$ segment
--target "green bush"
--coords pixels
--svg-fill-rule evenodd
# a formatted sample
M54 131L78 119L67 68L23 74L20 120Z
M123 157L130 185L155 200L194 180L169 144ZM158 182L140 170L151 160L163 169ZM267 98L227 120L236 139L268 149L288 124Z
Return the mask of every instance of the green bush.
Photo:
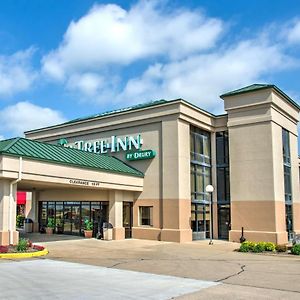
M260 242L256 243L252 251L256 253L264 252L266 247L266 243L264 242Z
M85 223L85 230L93 230L93 222L86 220Z
M53 228L54 230L55 226L55 223L54 218L51 217L49 218L48 219L47 227L49 228Z
M266 242L265 245L265 251L273 251L271 252L275 251L276 247L274 243L270 242Z
M287 250L287 246L285 245L276 245L276 251L279 252L286 252Z
M255 243L247 241L246 241L242 243L239 250L241 252L252 252L255 246Z
M28 248L28 240L23 238L22 237L19 241L18 245L17 246L17 251L19 252L23 252L27 250Z
M19 228L23 226L25 217L22 215L17 215L16 220L16 226Z
M291 249L291 253L295 255L300 255L300 244L295 244Z

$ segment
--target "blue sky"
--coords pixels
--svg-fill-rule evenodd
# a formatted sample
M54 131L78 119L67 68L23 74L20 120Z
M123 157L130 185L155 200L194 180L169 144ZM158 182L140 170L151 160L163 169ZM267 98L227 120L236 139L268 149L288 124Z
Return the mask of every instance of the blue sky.
M114 1L67 0L0 0L0 137L20 136L24 130L55 124L59 122L104 111L162 98L166 99L183 98L213 113L223 113L223 103L218 96L224 92L257 82L274 83L299 103L300 97L300 3L296 0L285 1L273 0L247 1L241 0L193 1Z

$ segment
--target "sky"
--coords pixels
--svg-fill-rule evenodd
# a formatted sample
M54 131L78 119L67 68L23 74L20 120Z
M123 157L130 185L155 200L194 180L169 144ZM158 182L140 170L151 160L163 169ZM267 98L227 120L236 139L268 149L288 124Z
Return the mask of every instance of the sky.
M22 136L24 131L56 124L72 119L154 100L182 98L215 114L223 113L223 101L218 97L222 93L255 83L270 83L276 85L296 101L300 102L300 2L296 0L252 0L184 1L180 0L142 1L38 0L0 0L0 138Z

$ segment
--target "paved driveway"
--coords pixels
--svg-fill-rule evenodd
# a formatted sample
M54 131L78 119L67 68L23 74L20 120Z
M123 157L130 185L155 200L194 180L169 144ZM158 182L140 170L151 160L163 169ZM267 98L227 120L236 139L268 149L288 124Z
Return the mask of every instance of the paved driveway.
M105 267L112 269L128 270L161 275L166 275L219 283L223 284L193 292L187 296L179 296L188 299L296 299L300 299L300 257L289 255L275 255L247 254L232 251L239 246L233 243L217 241L211 246L205 241L180 244L174 243L141 240L103 241L82 239L80 240L72 240L44 242L50 252L46 258L57 261L74 262L89 265ZM190 293L190 289L185 292Z

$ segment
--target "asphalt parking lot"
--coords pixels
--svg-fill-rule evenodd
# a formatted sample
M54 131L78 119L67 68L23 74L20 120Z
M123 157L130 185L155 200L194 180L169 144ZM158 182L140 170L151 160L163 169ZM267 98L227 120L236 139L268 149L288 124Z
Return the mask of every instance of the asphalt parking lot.
M156 295L156 299L247 299L300 299L300 258L290 255L270 255L241 253L233 251L239 244L217 241L211 246L205 241L180 244L174 243L141 240L107 241L101 241L93 239L69 239L67 240L42 242L49 251L46 261L76 263L78 267L78 279L85 280L80 274L81 266L90 267L100 267L99 270L118 270L135 271L135 279L127 282L128 289L121 289L121 295L124 290L134 294L134 288L130 286L129 282L135 282L134 286L138 286L140 281L142 287L146 285L150 289L147 293L148 297L144 295L135 299L155 299L149 297ZM147 276L154 276L158 283L160 279L154 275L171 276L172 280L177 278L181 281L191 279L196 281L196 290L184 285L179 292L159 298L160 292L151 292L151 285L142 283ZM65 286L71 286L74 281L71 277L65 277ZM0 275L4 264L0 263ZM129 299L127 293L122 296ZM177 286L176 279L172 286ZM46 259L42 258L34 261L41 261ZM129 276L124 273L125 279ZM41 237L37 237L41 242Z

